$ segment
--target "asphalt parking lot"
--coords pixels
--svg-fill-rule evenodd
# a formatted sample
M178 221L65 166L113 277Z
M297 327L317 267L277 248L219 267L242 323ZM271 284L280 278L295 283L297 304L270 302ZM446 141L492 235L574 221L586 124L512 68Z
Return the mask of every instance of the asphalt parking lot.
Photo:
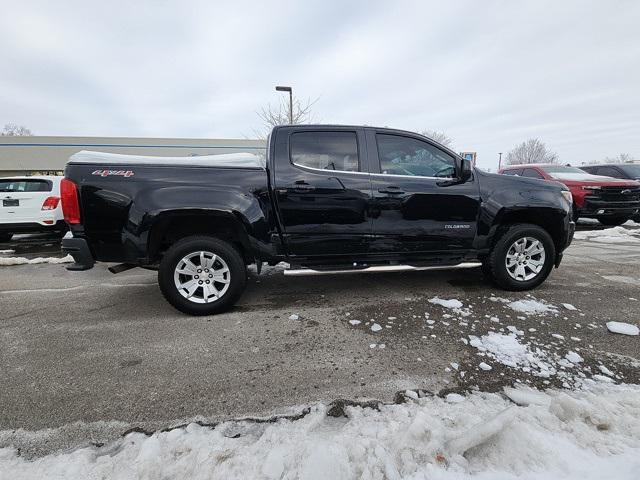
M434 392L476 389L494 391L517 380L541 387L563 385L497 367L487 373L477 368L482 358L462 339L512 325L557 351L577 350L587 363L615 366L620 381L637 383L640 379L640 345L636 337L609 334L604 323L611 320L637 322L640 317L640 243L601 243L577 239L566 253L563 263L538 290L523 293L501 292L485 282L479 269L444 271L286 277L277 271L261 276L251 274L247 291L234 311L213 317L188 317L173 310L161 297L153 272L137 269L112 276L103 264L85 273L67 272L62 264L0 266L0 446L14 445L34 454L95 442L105 442L132 428L151 430L195 420L213 422L229 418L297 412L307 403L342 398L392 401L397 391L420 388ZM14 256L60 256L55 239L23 237L0 246L0 250L14 249ZM505 302L533 298L558 307L550 315L521 315L505 307ZM459 299L468 313L467 320L428 299ZM370 330L374 322L383 327L379 332ZM561 305L565 303L575 306L575 311Z

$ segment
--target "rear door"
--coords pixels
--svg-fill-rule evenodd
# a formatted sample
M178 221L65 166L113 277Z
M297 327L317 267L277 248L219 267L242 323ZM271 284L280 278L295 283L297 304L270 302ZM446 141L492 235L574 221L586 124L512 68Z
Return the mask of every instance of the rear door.
M273 182L276 202L288 252L293 256L306 257L346 257L367 253L371 231L371 220L368 209L371 198L371 183L366 163L364 131L358 128L334 127L302 128L288 127L278 129L275 146Z
M53 187L53 181L44 179L16 178L14 179L0 179L0 222L5 223L28 223L39 222L42 217L42 207L44 202L51 194Z
M479 202L479 193L477 183L474 178L464 183L453 183L457 170L455 157L422 137L369 129L367 133L368 152L377 160L372 167L372 195L373 237L370 251L375 254L396 253L412 254L462 251L472 249L476 231Z

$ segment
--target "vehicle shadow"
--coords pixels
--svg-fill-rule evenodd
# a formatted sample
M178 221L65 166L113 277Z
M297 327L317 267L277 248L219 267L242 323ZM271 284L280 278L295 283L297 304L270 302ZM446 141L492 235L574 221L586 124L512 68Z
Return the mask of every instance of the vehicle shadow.
M62 256L61 251L61 235L42 233L44 234L22 234L14 235L10 241L6 242L0 242L0 250L7 250L11 251L11 256L18 256L30 258L32 257L53 256Z

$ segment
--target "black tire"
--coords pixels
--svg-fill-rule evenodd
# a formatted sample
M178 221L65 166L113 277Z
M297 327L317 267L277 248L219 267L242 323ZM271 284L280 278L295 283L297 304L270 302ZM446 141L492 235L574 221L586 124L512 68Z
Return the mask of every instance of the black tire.
M576 224L578 221L579 217L579 213L575 203L574 203L572 207L572 212L571 217L572 215L572 219Z
M13 235L13 233L0 233L0 242L6 242L10 241Z
M555 246L553 241L547 231L537 225L529 224L515 224L507 226L504 230L494 246L487 260L487 267L490 271L492 280L500 287L506 290L513 291L520 291L533 289L540 285L548 276L553 268L555 259ZM541 269L536 276L529 280L516 280L509 273L505 263L508 251L515 241L525 237L531 237L541 242L544 248L545 258L543 265Z
M170 247L165 253L160 263L158 274L158 280L161 292L167 301L179 311L192 315L210 315L222 312L232 307L240 297L244 290L246 283L246 268L242 256L232 245L224 241L208 236L192 236L181 239ZM202 251L211 252L224 261L228 266L230 281L226 292L219 298L207 303L197 303L184 297L180 292L174 280L174 274L179 262L188 255ZM203 293L204 289L197 292Z
M606 226L618 226L623 224L631 218L626 216L622 217L618 217L614 216L612 217L597 217L598 222Z

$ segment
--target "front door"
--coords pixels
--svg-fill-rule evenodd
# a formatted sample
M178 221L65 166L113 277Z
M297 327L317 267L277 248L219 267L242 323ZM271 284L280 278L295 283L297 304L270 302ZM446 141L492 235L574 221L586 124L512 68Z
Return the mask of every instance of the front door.
M368 150L379 160L372 167L372 194L373 238L371 244L371 254L403 253L411 257L422 253L432 255L440 252L448 254L472 249L476 232L479 197L478 185L473 178L463 183L457 183L455 179L458 167L455 157L446 151L418 136L385 133L367 130Z
M372 224L368 209L371 199L371 185L369 173L362 161L365 141L363 130L331 129L296 131L292 129L280 130L276 139L275 192L285 242L290 255L301 257L338 257L348 261L350 256L367 253Z

